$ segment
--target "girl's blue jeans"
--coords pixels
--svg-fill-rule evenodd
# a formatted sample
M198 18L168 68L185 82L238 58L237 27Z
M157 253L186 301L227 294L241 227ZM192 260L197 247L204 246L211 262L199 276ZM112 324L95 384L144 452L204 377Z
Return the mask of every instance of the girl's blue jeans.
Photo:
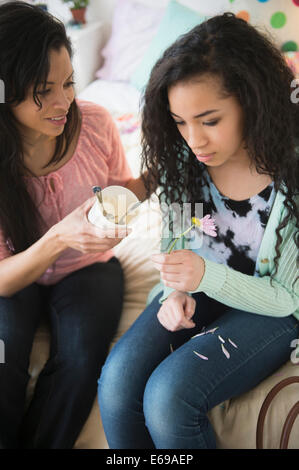
M117 343L112 350L102 370L98 388L99 405L105 433L110 448L120 449L125 448L195 449L216 448L215 434L206 413L220 403L244 393L253 388L289 360L292 352L291 342L299 336L299 323L293 315L278 318L272 316L250 313L230 307L216 301L202 293L192 294L196 300L196 310L193 318L197 327L173 332L167 330L158 322L157 313L160 307L158 295ZM204 325L205 331L219 327L216 331L192 338L200 333ZM230 355L229 359L223 352L222 344ZM196 352L209 359L200 358Z

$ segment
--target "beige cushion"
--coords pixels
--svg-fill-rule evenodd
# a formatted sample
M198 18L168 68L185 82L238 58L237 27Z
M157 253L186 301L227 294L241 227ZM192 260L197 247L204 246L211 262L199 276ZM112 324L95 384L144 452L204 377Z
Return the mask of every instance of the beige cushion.
M216 434L218 447L226 449L256 449L256 427L259 411L266 396L271 389L278 383L285 378L295 376L299 376L299 367L289 361L274 374L266 379L250 391L232 400L228 400L212 409L208 415ZM299 382L288 386L281 390L270 405L266 418L264 428L264 434L263 448L268 449L278 449L283 425L288 414L293 405L298 401L299 395ZM299 418L295 422L290 436L288 448L299 449Z
M125 292L123 313L116 337L113 343L123 334L144 309L149 291L159 280L159 273L154 269L149 257L154 252L158 252L160 247L160 215L155 209L154 205L149 206L147 202L143 204L142 214L133 233L116 247L115 252L123 267L125 274ZM289 361L274 374L249 392L237 398L225 402L215 407L209 414L210 419L217 436L217 443L219 448L237 449L242 448L255 449L255 440L256 426L258 414L263 401L272 387L284 378L299 374L299 367ZM264 443L264 448L279 448L280 435L284 421L291 407L298 401L299 393L299 383L288 386L280 392L271 405L265 422ZM97 399L96 399L89 417L76 442L75 448L82 449L101 449L108 448L101 422ZM28 386L27 403L31 400L37 376L46 362L49 352L49 330L46 324L42 323L39 328L35 338L31 356L30 369L31 378ZM294 424L289 443L289 448L299 448L299 418ZM145 227L150 227L145 237Z

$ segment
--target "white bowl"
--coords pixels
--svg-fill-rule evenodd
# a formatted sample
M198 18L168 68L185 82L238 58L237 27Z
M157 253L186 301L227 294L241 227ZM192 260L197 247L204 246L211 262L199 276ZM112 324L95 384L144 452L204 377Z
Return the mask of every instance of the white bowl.
M106 212L116 217L120 220L129 208L139 201L135 194L125 187L113 185L115 186L108 186L101 191L104 208ZM138 214L139 213L138 208L131 214L125 217L125 220L123 224L114 223L113 219L109 221L103 214L102 207L96 196L95 202L88 214L88 219L90 222L98 227L104 228L131 227L133 220L135 221Z

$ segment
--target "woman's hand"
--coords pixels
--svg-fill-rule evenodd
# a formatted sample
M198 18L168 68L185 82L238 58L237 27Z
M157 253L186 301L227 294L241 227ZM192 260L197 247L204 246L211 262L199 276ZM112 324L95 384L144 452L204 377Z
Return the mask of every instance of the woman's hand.
M125 237L130 233L131 229L118 228L106 229L97 227L90 223L87 218L88 213L95 201L95 197L92 197L64 218L50 229L55 231L62 245L62 249L72 248L83 253L88 253L103 252L112 248L120 242Z
M172 332L187 328L191 328L195 327L195 323L191 319L194 314L195 310L196 303L194 298L183 292L173 291L169 296L163 303L157 315L159 322L168 330Z
M163 254L163 253L152 255L151 258L154 263L154 266L160 271L162 280L164 285L175 289L179 291L185 291L183 292L194 291L198 287L204 274L205 265L203 259L197 254L189 250L184 249L182 250L177 250L169 254Z

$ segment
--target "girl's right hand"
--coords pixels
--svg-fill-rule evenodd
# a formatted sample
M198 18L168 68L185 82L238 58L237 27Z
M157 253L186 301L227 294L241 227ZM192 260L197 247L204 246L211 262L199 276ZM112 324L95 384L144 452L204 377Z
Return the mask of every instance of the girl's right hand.
M163 303L157 315L158 319L163 326L168 330L172 332L187 328L194 328L196 325L191 319L195 312L196 302L194 298L183 292L179 291L173 291Z
M97 227L88 221L87 216L88 213L95 201L94 196L86 201L54 226L50 229L56 233L60 241L62 250L68 248L72 248L83 253L88 253L103 252L112 248L130 233L131 229L120 228L106 229Z

